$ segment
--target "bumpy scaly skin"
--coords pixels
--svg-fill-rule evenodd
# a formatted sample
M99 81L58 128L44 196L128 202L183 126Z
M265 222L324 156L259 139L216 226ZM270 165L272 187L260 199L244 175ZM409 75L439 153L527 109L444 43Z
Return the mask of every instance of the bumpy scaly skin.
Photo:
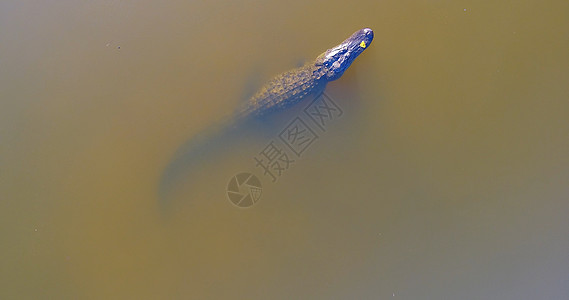
M314 63L311 63L299 68L279 75L264 86L249 102L245 110L245 114L249 113L253 115L258 116L282 109L295 104L310 94L323 90L328 81L324 77L326 72L321 65L319 66Z
M369 45L373 39L373 31L368 28L363 28L355 33L343 42L335 47L328 50L320 55L315 61L297 69L292 70L279 75L268 83L254 96L248 102L245 108L237 112L238 117L256 116L260 116L292 106L311 94L316 95L323 91L328 82L340 78L346 69L348 68L358 55L362 53Z

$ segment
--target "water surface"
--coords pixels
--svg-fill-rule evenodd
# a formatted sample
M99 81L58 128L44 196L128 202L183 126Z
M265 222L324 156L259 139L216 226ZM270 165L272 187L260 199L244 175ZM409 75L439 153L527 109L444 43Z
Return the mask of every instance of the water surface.
M108 0L79 3L72 1L10 1L0 4L0 201L1 238L0 299L54 298L63 299L227 299L353 298L362 299L566 299L568 293L569 133L569 59L569 7L565 1L527 1L439 2L316 1L201 3ZM156 188L161 174L179 147L238 106L250 89L339 43L357 29L372 27L376 39L341 79L328 85L327 93L343 112L274 184L252 160L274 138L254 137L208 163L202 175L176 190L170 211L165 215L158 205ZM244 210L229 203L224 190L231 177L242 170L256 173L264 188L258 204Z

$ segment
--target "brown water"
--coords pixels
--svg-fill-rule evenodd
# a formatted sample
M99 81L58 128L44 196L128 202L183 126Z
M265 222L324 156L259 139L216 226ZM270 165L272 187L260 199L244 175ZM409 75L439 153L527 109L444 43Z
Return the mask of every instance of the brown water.
M88 1L4 1L0 10L0 299L565 299L569 296L569 60L569 4L565 1L458 1L348 1L226 2ZM330 84L326 92L344 111L274 184L252 160L273 138L258 138L227 151L190 182L183 182L174 192L166 213L156 191L162 172L180 146L239 105L249 88L322 53L362 27L374 28L376 39L339 81ZM260 201L250 208L236 208L225 196L226 183L240 171L254 172L264 185Z

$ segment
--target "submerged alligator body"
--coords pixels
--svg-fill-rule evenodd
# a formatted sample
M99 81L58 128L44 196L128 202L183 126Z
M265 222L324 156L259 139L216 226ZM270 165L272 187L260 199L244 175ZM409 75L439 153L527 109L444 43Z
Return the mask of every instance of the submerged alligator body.
M281 74L269 82L237 111L229 121L213 127L189 141L179 149L162 174L159 185L159 197L163 201L182 177L194 168L211 153L227 147L227 142L238 137L237 130L245 126L248 121L255 121L266 117L273 113L281 111L296 104L309 96L316 97L322 93L328 82L338 79L358 56L369 46L373 39L373 31L367 27L356 32L340 44L319 55L316 60L301 67Z

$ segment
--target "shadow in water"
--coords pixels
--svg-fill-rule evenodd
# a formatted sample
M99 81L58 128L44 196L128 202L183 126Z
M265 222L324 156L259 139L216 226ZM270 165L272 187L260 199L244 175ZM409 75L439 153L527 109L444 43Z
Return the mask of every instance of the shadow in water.
M282 111L275 112L259 117L231 118L221 122L207 129L201 133L185 142L176 152L162 173L158 185L158 191L159 204L163 210L168 210L172 203L173 194L182 184L187 187L197 181L207 166L232 150L245 146L250 142L261 140L269 140L276 137L283 129L285 125L293 119L295 115L299 114L306 103L311 103L316 97L308 96L297 104Z

